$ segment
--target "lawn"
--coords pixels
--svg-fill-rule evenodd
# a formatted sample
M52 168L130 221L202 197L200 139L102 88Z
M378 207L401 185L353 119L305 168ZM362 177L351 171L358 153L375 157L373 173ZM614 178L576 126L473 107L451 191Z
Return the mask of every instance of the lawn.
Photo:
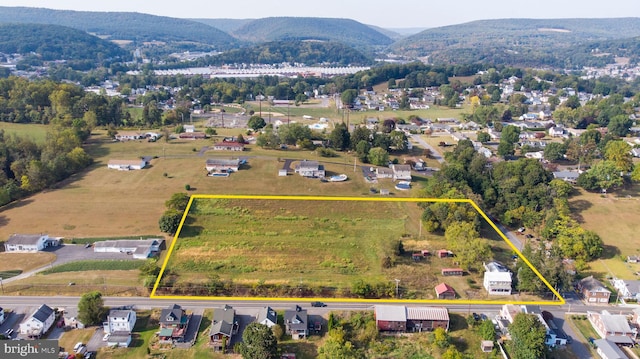
M585 275L593 274L597 277L604 278L608 276L612 276L622 279L637 279L635 272L640 271L640 264L629 264L624 261L628 255L640 255L640 237L636 236L640 229L640 224L637 220L637 215L640 211L640 186L636 185L634 187L608 194L604 196L579 189L578 194L570 199L570 206L572 210L572 214L581 224L585 228L596 232L602 239L605 245L605 250L600 259L589 263L590 268Z
M461 298L490 300L481 288L481 273L472 273L463 277L441 277L441 268L456 267L455 258L426 258L415 262L410 254L427 248L433 253L445 247L443 236L421 233L417 219L421 211L415 203L389 202L274 200L268 199L198 199L194 201L185 225L167 264L168 280L173 282L173 289L185 295L211 293L210 282L212 276L227 283L234 282L233 295L248 296L297 296L348 297L354 295L352 285L359 282L367 283L373 287L387 287L377 293L381 296L395 296L394 278L400 280L403 299L435 299L433 287L443 281L454 287ZM501 240L490 240L495 259L510 258L507 244ZM403 244L406 253L399 256L394 255L399 239ZM393 258L394 264L389 267L383 264L386 257ZM161 288L159 295L166 295L168 290Z
M73 349L76 343L81 342L86 345L96 331L95 326L90 328L82 329L75 329L68 331L64 332L64 333L59 340L59 345L65 352L73 353Z
M42 252L36 253L8 253L4 252L0 254L0 271L6 271L17 270L25 272L46 266L55 260L55 254Z
M29 138L38 143L42 143L45 141L46 135L50 127L46 125L32 124L22 124L16 123L0 122L0 130L3 130L5 132L5 136L9 134L15 135L19 137L23 137Z
M592 345L588 341L589 338L599 339L600 337L594 329L589 321L586 316L565 316L570 325L575 329L583 336L583 340L579 340L583 342L589 349L595 357L597 354Z
M93 270L72 275L68 272L58 273L45 275L39 274L8 284L4 284L4 293L12 295L38 295L42 296L53 295L74 295L79 296L89 291L98 290L105 296L113 295L134 296L143 296L148 294L147 290L142 287L141 282L138 278L139 271L135 270L109 270L105 271Z

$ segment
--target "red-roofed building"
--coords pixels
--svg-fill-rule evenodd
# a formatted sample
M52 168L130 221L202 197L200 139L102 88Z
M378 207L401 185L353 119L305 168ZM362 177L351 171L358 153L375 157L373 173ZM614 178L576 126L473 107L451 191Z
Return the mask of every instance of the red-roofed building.
M455 299L456 295L455 290L450 286L443 282L439 284L435 287L435 291L438 299Z

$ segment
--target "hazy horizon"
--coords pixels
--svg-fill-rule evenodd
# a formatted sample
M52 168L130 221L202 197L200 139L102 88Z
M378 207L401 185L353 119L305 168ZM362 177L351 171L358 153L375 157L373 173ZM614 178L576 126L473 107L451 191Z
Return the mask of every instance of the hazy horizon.
M482 2L467 0L459 0L453 5L444 2L430 3L420 0L407 0L396 6L388 5L376 6L369 1L356 0L347 2L339 0L327 0L301 6L299 1L281 0L278 5L256 0L247 0L242 3L242 11L238 11L238 6L230 3L213 3L202 0L183 0L178 3L167 0L157 0L153 2L114 0L107 2L89 2L85 0L3 0L2 6L35 7L59 10L130 12L189 19L252 19L283 16L290 17L316 17L353 19L362 23L387 28L428 28L458 24L478 20L517 18L548 19L575 18L607 18L640 17L640 7L629 0L609 0L604 7L600 0L584 0L580 2L565 3L551 0L540 0L525 6L515 6L511 0L489 0Z

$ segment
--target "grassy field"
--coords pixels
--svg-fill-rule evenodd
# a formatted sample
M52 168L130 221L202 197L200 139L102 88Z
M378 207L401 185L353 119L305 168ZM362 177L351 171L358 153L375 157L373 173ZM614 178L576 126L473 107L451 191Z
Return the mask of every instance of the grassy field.
M76 329L65 332L64 333L59 340L59 345L65 352L73 353L73 348L76 343L81 342L85 344L90 340L92 336L95 332L95 328L88 328L84 329Z
M8 284L4 284L4 292L8 295L39 295L43 296L52 295L75 295L79 296L87 292L95 290L99 291L105 296L111 295L132 296L148 295L148 292L140 283L137 270L93 270L91 271L86 271L76 275L71 275L67 272L44 275L45 274L38 274L25 279Z
M590 267L586 275L592 274L603 279L608 276L612 276L623 279L637 279L636 271L640 271L640 264L625 263L627 255L640 255L640 238L637 234L640 230L640 223L637 219L637 215L640 211L640 186L637 185L627 190L622 190L603 196L599 194L579 190L579 194L570 199L571 212L580 222L584 228L595 231L603 240L605 244L605 250L600 259L589 263Z
M81 261L77 261L63 264L46 270L42 272L43 275L67 272L75 272L97 270L131 270L138 269L146 263L144 261L124 260L85 260Z
M24 137L29 138L38 143L43 143L46 137L47 132L49 127L47 125L29 124L22 124L14 123L0 122L0 130L4 130L5 135L10 134L14 134L20 137Z
M51 263L55 260L55 254L51 253L45 253L41 252L39 253L0 253L0 271L19 270L24 272L43 267Z
M203 288L213 274L226 281L232 280L236 287L235 296L251 288L248 294L260 296L292 296L294 290L306 291L308 287L316 296L351 296L351 284L361 281L375 285L388 285L398 278L401 282L403 298L436 299L432 289L443 280L456 289L462 299L489 299L481 288L482 279L478 272L462 277L441 277L441 268L456 267L455 258L435 258L413 261L411 253L425 249L434 252L446 247L442 236L420 233L417 221L420 211L416 204L399 202L309 201L250 199L196 199L166 268L175 276L174 288L190 287L192 295ZM510 252L503 240L489 240L494 252L494 257L504 262L510 257ZM393 253L398 240L402 240L406 253L396 258ZM388 256L394 258L395 264L389 268L383 266L383 259Z

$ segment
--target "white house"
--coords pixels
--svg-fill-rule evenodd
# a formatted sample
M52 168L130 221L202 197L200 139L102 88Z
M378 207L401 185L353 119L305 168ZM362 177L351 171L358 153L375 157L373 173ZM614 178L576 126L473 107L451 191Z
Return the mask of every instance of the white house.
M300 164L296 166L294 171L304 177L324 177L325 173L324 166L319 164L317 161L312 161L302 160Z
M95 253L131 253L135 259L147 259L155 253L159 252L161 248L160 248L164 240L157 238L152 238L150 239L143 239L135 240L137 239L123 240L111 240L95 242L93 247Z
M510 295L512 287L512 276L510 271L503 265L497 262L490 262L485 264L484 263L485 271L483 281L483 285L484 287L490 295Z
M217 172L238 172L240 165L240 159L223 159L215 158L213 159L207 159L205 167L208 173Z
M146 167L147 164L145 160L141 159L135 159L131 160L109 160L108 165L108 169L115 169L124 171L135 170L140 170Z
M267 326L270 328L276 325L277 323L277 313L270 307L263 307L259 312L257 316L256 322Z
M613 282L614 287L618 292L620 296L624 299L636 299L636 300L640 299L640 280L628 280L614 279Z
M555 126L557 127L553 127L548 130L551 137L563 137L565 133L565 129L562 127Z
M110 334L107 341L107 346L119 346L128 347L131 342L131 333L135 325L136 319L137 319L135 311L131 310L121 310L118 309L110 311L107 317L107 321L103 323L104 332Z
M392 164L390 167L392 169L393 173L393 180L396 181L396 180L411 181L412 177L411 176L411 166L409 165Z
M147 137L145 133L138 132L132 131L120 131L115 135L115 139L119 141L126 141L143 139Z
M183 127L185 132L187 133L191 133L195 132L195 126L193 125L184 125Z
M47 305L43 304L23 322L19 326L20 333L31 338L39 338L49 330L55 321L55 311Z
M38 234L34 235L28 234L12 234L4 244L6 252L35 252L40 251L48 247L57 246L61 243L58 238L51 238L44 234Z

